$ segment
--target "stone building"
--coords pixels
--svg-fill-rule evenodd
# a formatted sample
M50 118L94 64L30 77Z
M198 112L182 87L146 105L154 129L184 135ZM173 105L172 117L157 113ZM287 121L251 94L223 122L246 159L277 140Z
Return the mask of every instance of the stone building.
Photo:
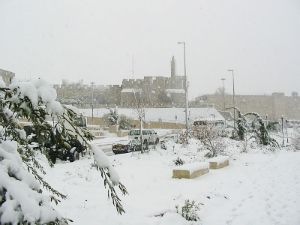
M272 93L272 95L235 95L235 103L236 107L240 109L242 113L251 112L256 112L264 119L273 120L277 120L282 117L285 119L291 119L300 120L300 98L296 92L292 92L292 96L287 96L283 93ZM206 95L198 97L195 102L202 105L209 104L213 104L216 109L224 111L227 109L225 108L233 107L233 96L226 94L224 96L219 94L212 95Z
M139 100L144 104L150 107L166 107L166 105L173 106L182 104L185 102L184 77L176 75L176 63L173 55L171 63L171 77L152 77L148 76L143 79L128 79L130 80L124 79L122 82L121 100L120 105L126 107L136 105Z
M10 85L12 78L16 75L12 72L0 69L0 78L1 76L3 80L8 87L9 83Z
M53 85L57 92L58 98L62 103L76 105L79 107L87 107L91 106L93 98L93 106L98 107L116 106L123 107L135 107L139 102L148 107L184 107L185 102L184 77L176 75L176 62L173 55L171 62L171 77L158 77L152 76L144 77L144 79L123 79L121 86L117 85L108 86L102 85L84 85L82 80L76 83L70 83L66 80L62 80L62 85Z

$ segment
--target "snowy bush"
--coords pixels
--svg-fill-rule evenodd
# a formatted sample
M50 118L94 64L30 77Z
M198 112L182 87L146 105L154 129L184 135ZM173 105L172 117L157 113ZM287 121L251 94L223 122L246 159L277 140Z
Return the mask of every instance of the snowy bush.
M179 156L177 159L173 160L173 161L176 166L180 166L184 164L185 163Z
M276 140L270 137L268 130L265 124L259 114L255 112L250 112L243 114L241 112L238 108L234 107L230 107L233 109L237 110L238 114L238 119L236 120L237 126L235 132L240 140L245 140L247 134L251 134L250 139L255 138L259 144L264 145L270 145L270 146L278 149L279 145ZM246 124L247 121L246 116L250 116L254 117L254 118L252 122L252 127L249 128ZM247 145L247 143L249 139L245 141Z
M86 142L87 132L81 128L76 126L72 116L72 112L55 100L56 98L56 92L48 83L41 79L30 82L14 82L8 87L0 87L0 118L3 134L3 140L0 147L0 224L60 224L67 223L67 220L61 217L50 205L50 201L59 202L58 198L67 198L65 196L54 189L43 178L41 174L45 174L45 171L36 158L36 153L29 144L24 131L19 124L19 118L28 118L35 127L43 127L43 132L46 133L53 127L46 126L46 114L54 115L58 118L55 131L61 142L68 146L68 140L79 135L93 151L96 164L104 180L104 184L108 187L109 195L120 214L124 211L113 186L118 185L123 194L127 193L126 189L120 182L117 174L102 151ZM64 122L68 122L71 127L75 130L71 132L65 127ZM40 149L44 150L43 140L40 139L37 144ZM49 197L43 194L43 188L54 194Z
M17 150L17 142L13 141L4 141L0 146L0 199L0 224L18 224L22 222L40 224L46 224L52 222L56 223L61 222L66 223L66 220L61 217L50 205L50 201L56 199L52 196L49 197L42 194L40 184L32 174L23 168L22 159ZM39 176L36 173L35 176Z
M212 158L210 157L215 157L222 154L226 147L226 144L223 137L222 138L217 130L213 130L213 128L208 126L199 126L194 129L197 129L198 137L203 145L203 148L209 151L206 155L207 157Z
M293 146L296 150L300 150L300 135L297 135L296 137L292 139L292 144Z
M122 130L130 130L132 128L133 124L133 119L130 118L124 115L120 115L119 122L119 129Z
M175 206L177 213L182 214L180 215L186 219L186 220L191 221L200 221L200 217L199 217L198 213L200 210L200 205L204 205L201 203L196 204L196 202L194 201L190 202L190 200L185 200L185 204L181 209L181 213L179 210L179 206Z
M251 113L246 113L245 116L246 116L250 115L255 117L253 121L252 122L252 128L250 131L253 135L253 137L257 140L259 144L266 145L270 145L271 147L278 148L279 146L279 145L275 139L271 138L267 129L262 119L259 115L260 114L253 112L249 112Z
M103 115L103 118L107 125L110 126L117 125L119 120L118 108L113 109L109 108L109 113Z

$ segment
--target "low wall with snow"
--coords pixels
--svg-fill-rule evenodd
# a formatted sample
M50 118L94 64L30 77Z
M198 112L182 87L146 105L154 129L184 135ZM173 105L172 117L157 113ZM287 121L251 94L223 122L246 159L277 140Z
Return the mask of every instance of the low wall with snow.
M191 179L196 178L209 172L209 163L207 162L197 162L189 164L188 164L174 168L173 171L173 177L171 178L175 178L179 179L184 178Z
M212 158L206 161L209 162L210 168L211 169L219 169L225 167L229 165L229 157L227 156L222 156L218 157Z

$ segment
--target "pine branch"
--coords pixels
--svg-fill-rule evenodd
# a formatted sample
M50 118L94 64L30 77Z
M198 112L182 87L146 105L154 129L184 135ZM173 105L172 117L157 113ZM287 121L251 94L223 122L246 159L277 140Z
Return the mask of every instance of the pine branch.
M125 211L121 203L121 201L116 192L112 183L109 178L109 173L107 169L101 168L100 167L96 165L97 170L99 170L102 178L104 179L104 187L108 186L108 198L111 198L114 206L116 207L118 213L120 214L125 213ZM124 185L123 185L120 181L118 186L122 193L124 195L128 194L128 193Z

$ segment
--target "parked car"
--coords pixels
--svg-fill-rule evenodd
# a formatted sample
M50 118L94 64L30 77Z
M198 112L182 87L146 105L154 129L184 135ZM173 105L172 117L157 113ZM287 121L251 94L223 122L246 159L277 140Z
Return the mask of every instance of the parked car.
M122 140L118 142L113 144L112 147L112 151L116 154L123 153L127 153L133 151L141 151L141 142L139 140L133 139L129 139L131 140Z
M159 138L157 134L158 133L153 130L145 129L142 130L143 144L147 145L150 144L158 144L159 142ZM136 130L130 130L129 135L129 139L133 139L140 140L140 130L138 129L134 129Z
M174 144L177 143L179 143L180 139L179 141L179 135L177 134L168 134L170 135L166 135L160 142L161 146L161 148L166 149L167 149L167 147L166 143L170 142Z

